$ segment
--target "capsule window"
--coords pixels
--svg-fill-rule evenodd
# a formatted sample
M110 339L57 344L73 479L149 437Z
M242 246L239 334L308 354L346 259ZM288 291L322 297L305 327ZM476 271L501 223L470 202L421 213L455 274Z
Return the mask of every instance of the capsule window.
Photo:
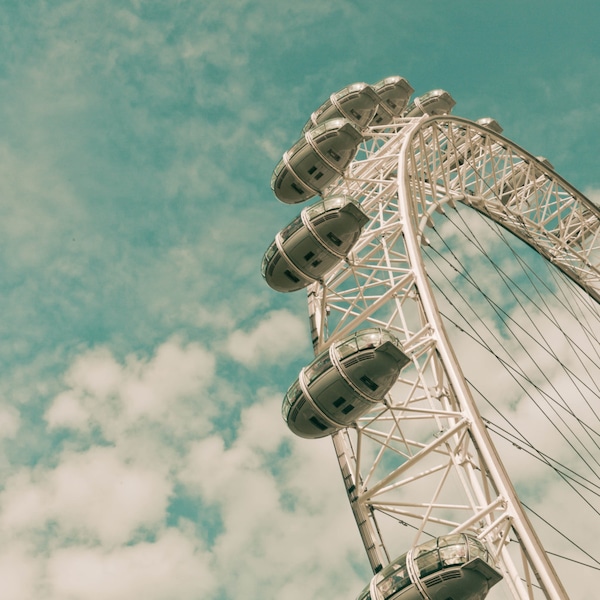
M342 413L347 414L349 414L354 408L354 406L350 404L348 405L342 409Z
M327 426L314 416L313 416L308 420L319 429L324 432L327 428Z
M310 251L304 257L305 261L309 261L311 259L315 256L314 252Z
M376 383L366 375L364 375L360 377L360 381L362 381L367 387L373 391L375 391L378 389L379 385Z
M325 352L315 359L305 370L305 377L308 386L314 381L321 375L331 367L331 361L328 353Z
M346 400L344 397L339 397L338 399L333 402L334 407L338 408L347 401Z
M280 231L281 240L284 241L288 239L295 233L303 227L303 223L301 217L297 217L290 223L284 228Z
M320 263L321 265L322 260L320 259L314 260L311 264L312 267L317 267Z
M426 576L439 570L442 566L437 549L433 551L419 556L418 556L416 560L416 564L421 576L422 577Z
M355 119L359 120L361 119L361 115L354 109L352 109L349 111L355 118Z
M314 174L314 178L315 180L319 180L323 175L324 174L320 171L317 172L317 167L318 166L314 165L306 172L310 175Z
M460 565L466 561L467 548L464 543L461 544L440 548L440 557L444 566Z
M333 232L330 232L327 234L327 238L331 240L336 246L341 246L342 242L342 240L336 236Z
M489 562L488 552L484 546L478 540L468 537L469 555L470 559L477 557L481 558L487 562Z
M393 565L391 572L389 566L386 570L385 577L377 585L377 587L386 600L394 595L399 591L411 584L411 581L406 568L405 555L400 558L400 564Z
M295 283L297 283L301 280L296 276L289 270L285 270L284 273L287 277Z
M304 190L294 182L293 183L292 181L291 186L296 192L300 194L304 194Z

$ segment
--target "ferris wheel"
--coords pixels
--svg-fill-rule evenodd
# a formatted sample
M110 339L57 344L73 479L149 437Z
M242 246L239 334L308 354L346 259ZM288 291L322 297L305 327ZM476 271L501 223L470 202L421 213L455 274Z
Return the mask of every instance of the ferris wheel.
M589 398L598 398L597 318L600 299L600 209L558 175L546 158L535 157L503 136L501 127L491 118L476 122L450 115L455 100L444 90L435 90L408 102L413 90L405 79L392 76L372 86L362 83L343 88L311 115L298 142L284 154L272 177L272 190L282 202L293 204L320 197L277 235L263 258L262 273L271 288L285 292L306 288L315 358L290 387L283 401L283 417L293 432L308 439L331 436L351 508L374 575L357 600L451 600L483 598L568 598L567 592L539 537L491 435L497 433L564 473L525 437L481 415L484 401L496 410L514 396L522 406L550 398L557 415L565 411L597 448L600 441L593 420L600 421ZM550 288L560 279L560 286L571 285L586 316L574 312L573 303L562 300L571 322L583 323L585 341L570 350L584 368L582 377L557 359L579 391L589 415L577 418L563 398L547 356L555 357L555 337L535 321L550 312ZM528 309L521 300L522 281L499 263L508 255L512 263L530 266L529 282L541 289L542 309ZM506 330L519 330L542 349L521 347L504 335ZM491 283L473 249L485 257L502 284ZM551 283L541 283L538 261L550 267ZM570 471L570 481L600 484ZM526 362L536 364L538 376L525 375ZM504 250L484 245L495 239L504 239ZM576 448L588 465L598 457ZM562 419L558 433L572 426ZM516 306L527 321L516 320ZM487 379L493 389L482 393ZM565 333L554 319L551 327ZM495 364L481 357L492 354Z

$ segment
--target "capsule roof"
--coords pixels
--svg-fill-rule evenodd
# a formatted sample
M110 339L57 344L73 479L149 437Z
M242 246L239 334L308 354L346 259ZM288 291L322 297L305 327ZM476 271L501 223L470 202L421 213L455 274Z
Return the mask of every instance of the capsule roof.
M328 119L341 118L346 118L360 129L364 128L369 125L378 107L380 99L372 87L365 83L361 82L350 85L335 93L316 110L312 114L310 118L303 128L303 134Z
M400 117L405 109L409 99L414 90L410 85L407 80L399 76L391 76L380 81L372 86L380 99L379 106L375 115L372 121L372 125L383 125L388 123L395 117Z
M421 96L416 98L407 109L405 116L410 117L420 116L425 114L430 115L438 115L449 114L456 103L452 97L447 91L440 89L436 89L428 92Z
M477 120L476 123L481 126L494 132L498 133L502 133L503 129L500 125L494 118L488 117L484 117Z

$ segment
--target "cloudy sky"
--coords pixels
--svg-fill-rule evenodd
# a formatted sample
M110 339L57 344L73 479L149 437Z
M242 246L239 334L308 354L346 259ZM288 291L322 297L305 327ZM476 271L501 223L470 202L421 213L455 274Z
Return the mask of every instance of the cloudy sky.
M596 1L559 2L555 0L456 1L352 0L148 0L2 0L0 9L0 580L5 600L193 600L353 598L367 581L368 565L347 503L329 439L310 443L293 437L280 419L281 396L311 356L304 294L280 295L266 288L259 271L261 256L277 231L294 217L298 209L277 203L269 187L272 170L310 115L331 93L355 81L373 82L390 75L404 75L419 94L434 88L450 90L457 103L454 113L469 118L495 116L507 136L535 154L547 156L561 175L592 197L599 196L600 56L597 40L600 8Z

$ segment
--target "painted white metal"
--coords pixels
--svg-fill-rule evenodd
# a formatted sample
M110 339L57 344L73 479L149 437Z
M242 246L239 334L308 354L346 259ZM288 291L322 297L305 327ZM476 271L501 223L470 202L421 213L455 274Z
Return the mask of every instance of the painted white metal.
M437 340L436 347L462 412L468 424L468 434L473 440L481 454L491 481L498 494L498 501L505 499L508 514L500 516L479 534L493 531L495 524L509 519L519 540L528 564L534 573L539 584L547 597L556 600L567 598L566 592L560 581L522 507L508 475L487 432L446 333L432 292L430 288L421 256L417 206L413 201L407 170L399 168L398 186L401 212L409 216L405 220L404 236L415 274L422 304L428 322L435 332ZM412 147L408 144L403 147L399 157L400 165L406 164L408 150ZM476 148L476 154L480 156L480 152ZM489 510L488 515L494 512Z
M421 249L433 212L449 210L460 201L501 224L546 257L596 300L600 300L600 210L545 164L500 135L464 119L444 116L396 120L392 126L370 128L367 140L344 175L326 193L351 195L371 218L348 260L308 289L309 310L315 353L361 326L382 326L395 333L412 359L412 366L404 370L385 403L359 420L355 427L334 434L333 441L354 515L374 572L427 536L466 531L485 541L496 558L507 589L514 598L568 598L529 521L490 439L444 329L426 274ZM389 515L414 529L412 540L407 536L396 545L396 535L386 536Z

